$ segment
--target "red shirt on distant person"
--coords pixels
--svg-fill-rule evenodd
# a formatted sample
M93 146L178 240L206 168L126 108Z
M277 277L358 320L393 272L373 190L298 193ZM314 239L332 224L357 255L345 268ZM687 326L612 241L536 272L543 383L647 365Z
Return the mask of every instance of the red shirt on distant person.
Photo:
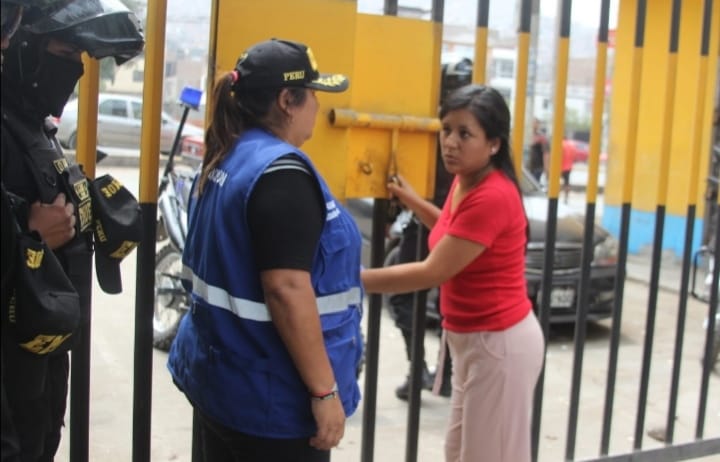
M562 160L562 172L567 172L571 171L576 157L576 152L577 148L572 140L563 139L562 144L562 151L563 155Z

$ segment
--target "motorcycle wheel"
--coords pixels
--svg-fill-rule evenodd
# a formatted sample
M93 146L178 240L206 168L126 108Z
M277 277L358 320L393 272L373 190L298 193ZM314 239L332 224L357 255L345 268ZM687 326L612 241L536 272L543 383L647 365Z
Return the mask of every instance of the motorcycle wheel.
M720 324L718 324L720 321L716 321L713 349L711 355L712 360L711 365L713 365L714 369L720 371L718 368L718 363L720 360Z
M180 281L180 276L182 268L182 254L170 244L165 244L156 255L155 274L155 292L153 320L153 347L163 351L168 351L175 336L181 320L188 308L187 295Z

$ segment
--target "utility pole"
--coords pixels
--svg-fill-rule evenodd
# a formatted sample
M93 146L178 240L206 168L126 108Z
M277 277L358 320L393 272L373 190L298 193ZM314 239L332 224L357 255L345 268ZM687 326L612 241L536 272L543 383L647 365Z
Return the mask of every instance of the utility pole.
M535 88L537 76L538 56L538 48L540 24L540 0L532 0L531 7L530 52L529 53L527 99L526 103L525 126L524 135L525 141L524 146L528 146L531 142L533 134L532 128L534 118Z

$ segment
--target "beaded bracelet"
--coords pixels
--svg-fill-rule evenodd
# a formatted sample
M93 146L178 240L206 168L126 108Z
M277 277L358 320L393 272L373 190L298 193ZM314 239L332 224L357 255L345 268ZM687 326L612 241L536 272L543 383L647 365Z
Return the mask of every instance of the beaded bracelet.
M330 391L326 393L316 394L311 394L311 399L317 401L324 401L330 399L336 398L338 394L338 388L337 383L334 383L333 386Z

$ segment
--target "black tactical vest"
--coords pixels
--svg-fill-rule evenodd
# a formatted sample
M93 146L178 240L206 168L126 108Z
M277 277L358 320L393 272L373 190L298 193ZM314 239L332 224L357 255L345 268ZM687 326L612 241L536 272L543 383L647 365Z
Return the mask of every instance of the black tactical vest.
M68 163L55 136L56 128L50 120L40 123L31 123L26 119L22 119L3 109L2 120L2 178L5 188L10 192L24 199L29 205L37 201L51 204L61 191L75 205L76 221L76 233L73 239L55 251L73 284L82 298L89 300L91 291L92 247L92 211L88 180L78 165Z

